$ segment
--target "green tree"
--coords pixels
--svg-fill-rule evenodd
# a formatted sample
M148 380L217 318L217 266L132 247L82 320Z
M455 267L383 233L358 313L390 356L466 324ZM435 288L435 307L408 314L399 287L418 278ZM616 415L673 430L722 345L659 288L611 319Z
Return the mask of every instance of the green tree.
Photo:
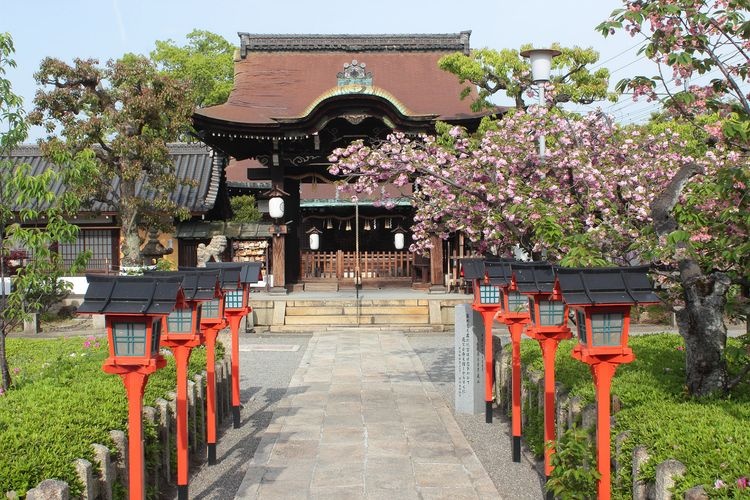
M502 91L515 102L515 108L522 109L526 107L524 96L530 92L533 86L528 59L521 56L520 52L533 47L525 44L520 51L513 49L498 50L485 48L472 51L470 55L456 53L444 56L439 62L440 68L458 76L461 83L469 82L462 92L462 98L468 97L474 87L478 88L478 96L472 104L472 108L476 111L493 107L489 100L492 95ZM614 94L608 93L609 71L604 67L592 72L588 66L597 62L600 55L591 48L563 47L554 43L551 48L562 52L552 61L551 90L549 97L556 103L561 102L590 103L596 100L615 98Z
M160 68L163 72L176 78L189 82L194 103L198 107L205 107L225 103L233 87L234 68L233 63L234 46L221 36L204 30L194 30L185 36L187 40L185 45L179 46L172 40L156 41L156 49L151 52L150 57Z
M96 60L75 59L73 66L52 58L45 59L35 77L40 84L48 88L37 91L34 111L28 116L31 123L44 126L50 135L40 143L44 154L53 159L55 155L75 155L87 149L94 151L98 175L78 192L82 199L101 201L118 211L121 222L123 265L132 266L140 264L140 239L138 230L152 227L168 229L174 217L187 218L189 214L185 208L177 206L170 197L178 183L167 145L189 129L193 106L187 86L172 77L160 73L152 62L145 57L129 54L118 60L109 62L101 68Z
M1 389L6 392L11 383L5 347L5 337L32 313L43 311L66 294L70 286L59 278L66 274L61 257L54 249L58 242L75 242L79 228L67 222L66 218L76 213L80 202L74 189L58 197L49 189L57 179L68 185L74 186L89 179L94 169L93 155L90 150L79 152L76 156L57 154L53 158L56 165L69 165L63 172L51 168L39 175L31 175L30 165L17 165L11 160L10 152L26 139L28 127L23 112L21 98L13 93L10 81L4 77L7 68L16 66L12 56L14 49L12 37L7 33L0 33L0 257L0 352ZM8 269L8 262L26 257L27 263ZM72 271L85 264L85 252L75 262ZM46 223L42 226L37 222L44 219Z
M242 195L238 196L230 197L230 205L233 213L232 222L248 223L259 222L262 218L262 214L258 208L256 202L255 197L251 195Z

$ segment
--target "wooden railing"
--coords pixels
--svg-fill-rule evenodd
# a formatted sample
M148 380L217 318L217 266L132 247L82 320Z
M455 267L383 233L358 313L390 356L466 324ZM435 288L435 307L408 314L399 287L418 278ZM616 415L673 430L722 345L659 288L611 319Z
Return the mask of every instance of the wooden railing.
M356 253L340 251L332 252L304 251L302 255L301 264L301 275L304 280L341 280L354 279L357 266ZM414 255L407 251L382 251L380 252L360 252L359 264L360 276L364 279L370 278L387 279L411 279L413 275Z

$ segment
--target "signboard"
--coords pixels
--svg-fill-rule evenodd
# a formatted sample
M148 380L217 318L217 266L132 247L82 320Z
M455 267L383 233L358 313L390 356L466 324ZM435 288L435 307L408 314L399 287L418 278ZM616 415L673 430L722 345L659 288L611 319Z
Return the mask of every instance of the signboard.
M479 414L485 412L484 385L484 326L481 314L473 310L470 304L460 304L455 307L454 359L455 395L455 408L457 413Z

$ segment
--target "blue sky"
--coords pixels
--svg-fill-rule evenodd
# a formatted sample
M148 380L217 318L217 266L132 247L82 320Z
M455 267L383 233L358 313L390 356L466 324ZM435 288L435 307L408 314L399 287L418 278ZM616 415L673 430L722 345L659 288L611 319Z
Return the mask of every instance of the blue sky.
M301 0L252 1L142 0L0 0L0 32L11 32L15 43L17 68L9 72L15 92L23 96L28 109L37 87L32 77L44 56L51 56L70 61L75 57L97 58L102 62L129 52L149 54L156 40L172 39L181 44L186 34L195 28L204 29L220 34L233 43L238 43L237 32L270 33L449 33L472 30L471 47L514 48L529 42L536 47L545 47L553 42L594 48L601 53L600 61L612 71L612 86L623 77L639 74L655 75L655 66L636 54L638 41L621 32L606 39L593 30L612 10L621 6L620 0L483 0L382 0L368 3L338 0L309 1ZM634 103L625 96L619 104L601 103L597 104L620 121L638 121L647 118L654 104ZM34 130L30 139L36 139L40 133Z

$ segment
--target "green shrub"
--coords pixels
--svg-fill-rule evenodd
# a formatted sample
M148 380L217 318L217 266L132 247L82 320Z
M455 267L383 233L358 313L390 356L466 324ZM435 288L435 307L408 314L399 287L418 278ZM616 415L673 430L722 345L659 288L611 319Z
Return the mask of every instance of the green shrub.
M14 380L10 390L0 398L0 492L14 490L21 495L44 479L59 478L71 484L71 496L80 495L82 484L77 480L72 463L75 458L83 458L93 462L93 452L90 445L96 442L115 448L108 432L113 429L127 429L127 402L124 387L119 377L104 373L101 368L107 354L106 339L92 337L83 337L50 339L6 339L8 356ZM173 358L168 356L168 366L149 377L143 404L153 405L155 399L175 389L176 370ZM189 368L190 377L205 368L205 348L194 349ZM153 430L145 429L145 434L153 434Z
M553 492L556 497L564 500L569 499L587 499L596 497L597 483L600 476L596 466L596 452L594 441L590 439L589 431L574 426L566 430L558 439L555 452L551 459L551 464L554 468L550 478L546 485L547 490Z
M647 446L651 457L641 473L645 480L653 480L655 476L655 465L672 457L687 466L686 476L677 482L675 491L679 497L688 489L702 484L712 497L736 497L741 494L750 497L750 489L739 491L736 479L750 476L750 433L748 427L750 420L750 385L746 383L740 385L725 399L694 400L688 397L684 387L685 375L685 357L684 344L680 336L671 334L631 336L630 344L636 356L635 362L618 366L612 385L612 392L621 402L622 409L614 415L613 438L624 431L630 431L629 437L622 443L619 463L630 464L633 448L640 444ZM596 399L589 366L570 357L575 340L561 342L556 358L556 380L569 389L571 396L579 396L586 405ZM521 348L522 365L543 370L541 354L537 341L523 341ZM623 467L617 481L613 480L613 498L630 498L632 481L630 467ZM737 339L729 339L728 351L739 347L742 342ZM714 489L715 480L722 480L726 487Z

